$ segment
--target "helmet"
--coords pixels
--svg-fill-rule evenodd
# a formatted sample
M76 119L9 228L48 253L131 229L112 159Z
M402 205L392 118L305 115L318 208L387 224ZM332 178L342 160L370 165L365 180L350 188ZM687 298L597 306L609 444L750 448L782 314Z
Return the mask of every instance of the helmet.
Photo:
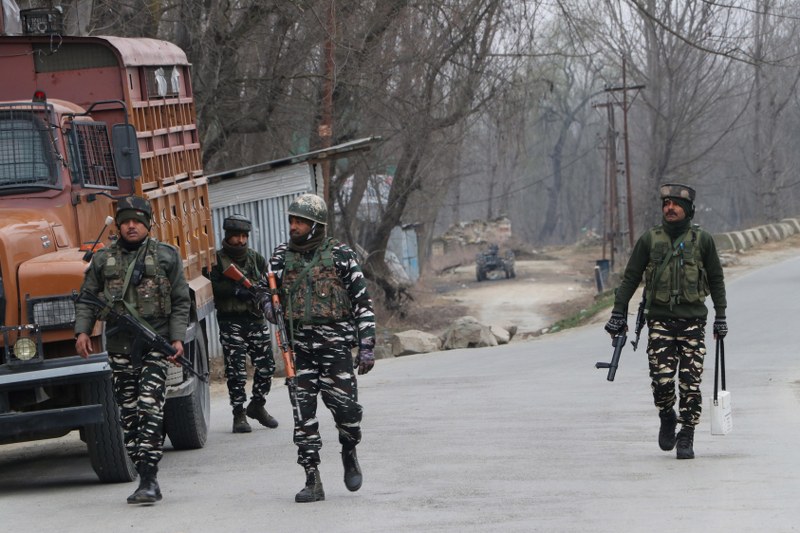
M307 219L320 224L326 224L328 211L325 202L321 197L314 194L303 194L294 200L290 205L287 212L288 216L295 216Z
M152 213L152 209L149 203L145 198L137 196L127 196L118 200L116 209L115 220L118 225L127 220L133 219L143 223L149 229L151 225Z
M688 218L693 218L695 212L694 201L696 193L694 189L686 185L674 183L668 183L660 186L660 196L662 201L668 198L676 201L684 210Z
M223 230L227 232L243 232L249 234L252 228L252 224L251 221L241 214L233 214L224 219L223 224Z
M693 203L696 194L694 189L688 186L680 184L663 184L660 188L660 194L662 199L669 198L674 198L687 200L688 202Z

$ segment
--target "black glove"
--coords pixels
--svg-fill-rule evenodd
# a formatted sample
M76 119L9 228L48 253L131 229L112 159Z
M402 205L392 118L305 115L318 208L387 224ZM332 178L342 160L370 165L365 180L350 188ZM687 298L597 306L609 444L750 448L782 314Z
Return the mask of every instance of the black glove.
M278 315L281 315L283 312L281 307L279 304L277 307L273 305L271 299L265 298L262 304L262 308L265 318L270 322L274 324L278 324Z
M234 296L238 299L244 302L250 302L253 298L253 293L247 289L238 285L234 289Z
M616 312L612 312L611 317L607 323L604 328L607 332L613 336L619 335L621 333L627 330L627 322L626 317L622 313Z
M716 316L713 326L713 333L715 338L723 339L728 333L728 329L726 319L724 316Z
M374 354L374 341L362 341L360 344L356 362L358 366L358 374L361 375L366 374L373 368L375 363Z

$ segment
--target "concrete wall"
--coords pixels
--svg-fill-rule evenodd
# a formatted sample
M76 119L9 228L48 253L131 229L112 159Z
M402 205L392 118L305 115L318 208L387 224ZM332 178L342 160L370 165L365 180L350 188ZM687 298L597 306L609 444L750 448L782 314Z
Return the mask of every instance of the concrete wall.
M800 232L800 218L786 218L779 222L764 225L753 228L737 231L715 234L713 236L715 240L717 247L720 252L733 252L746 250L764 243L782 240L792 235Z

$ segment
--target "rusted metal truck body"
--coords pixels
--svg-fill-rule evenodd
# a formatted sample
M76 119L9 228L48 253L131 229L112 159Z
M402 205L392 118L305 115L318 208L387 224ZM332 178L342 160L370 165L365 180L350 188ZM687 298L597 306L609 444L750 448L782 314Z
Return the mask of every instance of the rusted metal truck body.
M0 354L0 444L58 437L77 430L87 445L92 465L102 482L130 481L136 473L125 452L106 351L84 359L75 354L73 293L79 289L92 252L115 238L116 226L112 221L117 199L133 193L148 197L153 209L152 236L179 249L193 300L191 321L185 340L187 356L200 373L209 371L205 326L214 305L210 283L203 275L214 263L214 242L206 179L203 174L189 64L183 51L169 43L148 38L29 36L0 37L0 282L0 316L3 344ZM164 427L174 448L198 448L204 445L208 429L210 400L208 386L177 365L170 372ZM104 323L98 322L92 335L95 346L104 346Z

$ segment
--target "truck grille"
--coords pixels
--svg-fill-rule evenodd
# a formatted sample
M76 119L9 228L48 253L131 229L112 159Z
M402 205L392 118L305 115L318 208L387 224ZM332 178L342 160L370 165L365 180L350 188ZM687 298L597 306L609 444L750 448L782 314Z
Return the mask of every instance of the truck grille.
M59 297L32 298L28 300L28 306L30 321L38 325L43 330L71 328L75 325L75 309L74 302L71 296L57 296Z

